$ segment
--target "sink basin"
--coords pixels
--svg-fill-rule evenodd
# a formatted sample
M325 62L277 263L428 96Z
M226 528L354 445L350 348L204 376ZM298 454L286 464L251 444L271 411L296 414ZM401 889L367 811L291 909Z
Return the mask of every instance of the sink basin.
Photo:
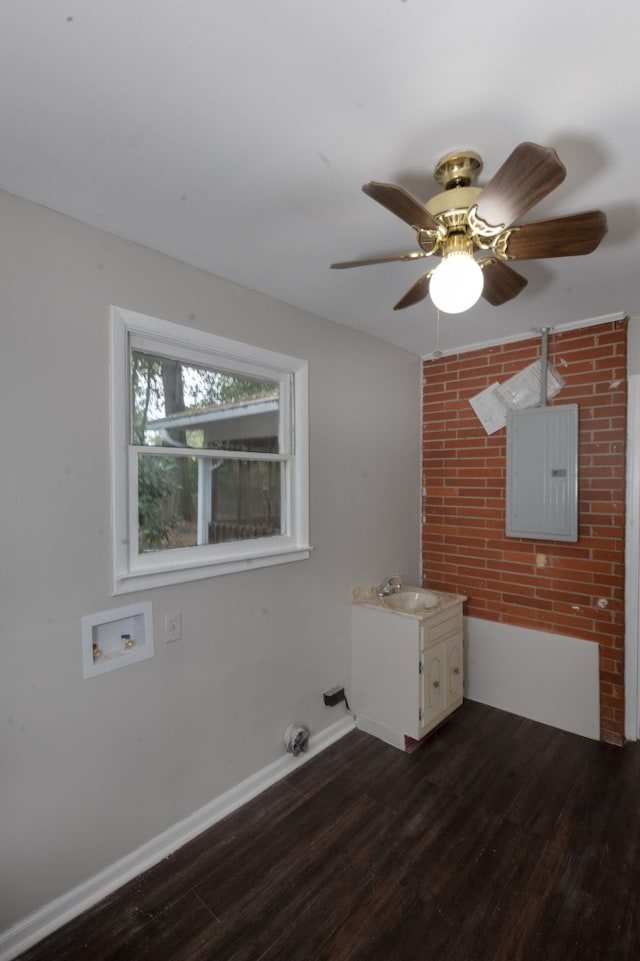
M427 590L421 591L405 591L403 590L384 599L383 604L390 609L398 611L404 611L408 613L415 613L433 608L439 604L441 599L438 594Z

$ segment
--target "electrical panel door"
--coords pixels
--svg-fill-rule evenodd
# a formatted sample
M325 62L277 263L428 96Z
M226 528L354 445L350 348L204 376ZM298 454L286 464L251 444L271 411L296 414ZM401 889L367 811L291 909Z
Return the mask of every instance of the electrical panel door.
M577 493L578 471L578 405L570 404L511 411L507 413L507 480L506 499L507 503L506 536L569 541L578 541Z

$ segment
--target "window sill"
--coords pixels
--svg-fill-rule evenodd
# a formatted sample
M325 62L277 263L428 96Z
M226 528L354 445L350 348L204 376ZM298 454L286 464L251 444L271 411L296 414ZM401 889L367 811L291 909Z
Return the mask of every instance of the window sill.
M302 547L290 548L269 553L188 566L177 568L150 570L134 572L122 572L117 574L113 592L114 595L129 593L228 574L299 561L308 559L313 548L309 545Z

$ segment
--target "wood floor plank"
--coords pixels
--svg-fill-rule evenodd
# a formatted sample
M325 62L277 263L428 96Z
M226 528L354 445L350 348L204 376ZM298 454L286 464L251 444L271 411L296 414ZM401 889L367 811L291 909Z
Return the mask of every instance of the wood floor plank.
M598 753L600 745L593 741L563 732L555 732L533 767L533 775L514 798L507 812L508 818L542 837L550 837L557 831L559 822L570 817L575 804L580 802L581 793L579 784L584 766Z
M571 856L561 879L554 870L553 895L545 900L537 929L544 935L538 956L553 961L598 961L604 956L621 961L635 961L640 955L640 907L637 890L630 890L627 882L617 872L605 866L589 852Z
M226 863L237 857L239 838L246 847L255 843L260 844L262 838L278 828L283 823L289 823L304 802L304 798L287 784L282 782L270 788L249 804L234 812L171 855L168 862L163 861L132 882L122 893L141 911L154 915L182 896L216 871L224 871Z
M368 793L370 786L378 783L381 778L387 778L402 770L410 756L359 731L354 731L315 759L312 764L305 764L287 778L287 782L308 797L325 790L329 784L333 785L332 792L339 792L346 797Z
M393 815L366 798L361 798L337 818L323 841L301 843L293 833L288 854L238 896L237 909L212 942L213 956L223 961L253 961L258 957L263 961L285 957L290 961L316 956L312 946L318 948L332 930L347 917L366 879L371 863L384 843L385 834L392 827ZM197 891L206 903L211 894L207 884Z
M202 899L218 916L225 917L230 904L234 913L241 913L243 917L272 914L293 904L297 911L314 895L318 884L329 883L344 867L347 854L355 858L370 838L377 839L382 827L390 827L393 819L391 814L363 796L343 810L335 808L330 821L323 819L309 827L298 822L291 824L287 835L276 842L282 849L275 855L270 846L268 857L257 861L249 856L247 869L228 879L220 875L211 876L196 890Z
M531 887L531 878L545 857L545 841L506 821L498 821L486 826L484 832L478 835L476 846L461 852L462 856L444 864L436 884L420 884L420 897L430 909L433 916L443 916L452 929L447 957L512 961L517 956L524 925L530 920L534 926L540 910L540 903ZM520 898L523 891L528 892L526 897Z
M389 939L404 921L405 917L416 908L421 909L416 897L411 892L399 885L390 885L374 883L361 890L347 917L333 928L326 938L314 957L330 959L334 961L356 961L356 959L368 959L377 946Z
M152 919L148 923L137 935L116 946L108 956L109 961L129 961L132 957L138 961L191 961L199 956L211 941L220 926L208 910L194 894L188 893Z
M298 768L290 776L22 955L24 961L332 961L640 961L640 831L636 826L640 792L640 743L613 748L466 700L462 707L410 756L356 730Z
M575 846L598 852L599 858L617 872L629 876L640 889L640 829L636 829L638 820L640 773L640 751L627 748L623 751L608 745L598 745L599 750L585 763L576 779L573 802L569 810L571 835Z
M406 903L406 911L390 925L374 932L367 942L358 945L347 961L451 961L450 949L454 932L447 921L421 902L412 902L409 898ZM322 961L331 961L331 954L322 955ZM466 961L477 961L476 956L472 954Z
M118 891L66 924L20 956L20 961L76 961L84 954L96 961L110 961L112 954L121 944L136 938L145 929L151 917L137 908L135 902L129 901Z

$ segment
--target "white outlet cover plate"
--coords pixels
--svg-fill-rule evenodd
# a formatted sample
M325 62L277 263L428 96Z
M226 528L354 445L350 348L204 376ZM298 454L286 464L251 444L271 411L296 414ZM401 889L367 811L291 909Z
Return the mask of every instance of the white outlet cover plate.
M176 612L165 615L165 632L167 644L181 639L181 612Z

